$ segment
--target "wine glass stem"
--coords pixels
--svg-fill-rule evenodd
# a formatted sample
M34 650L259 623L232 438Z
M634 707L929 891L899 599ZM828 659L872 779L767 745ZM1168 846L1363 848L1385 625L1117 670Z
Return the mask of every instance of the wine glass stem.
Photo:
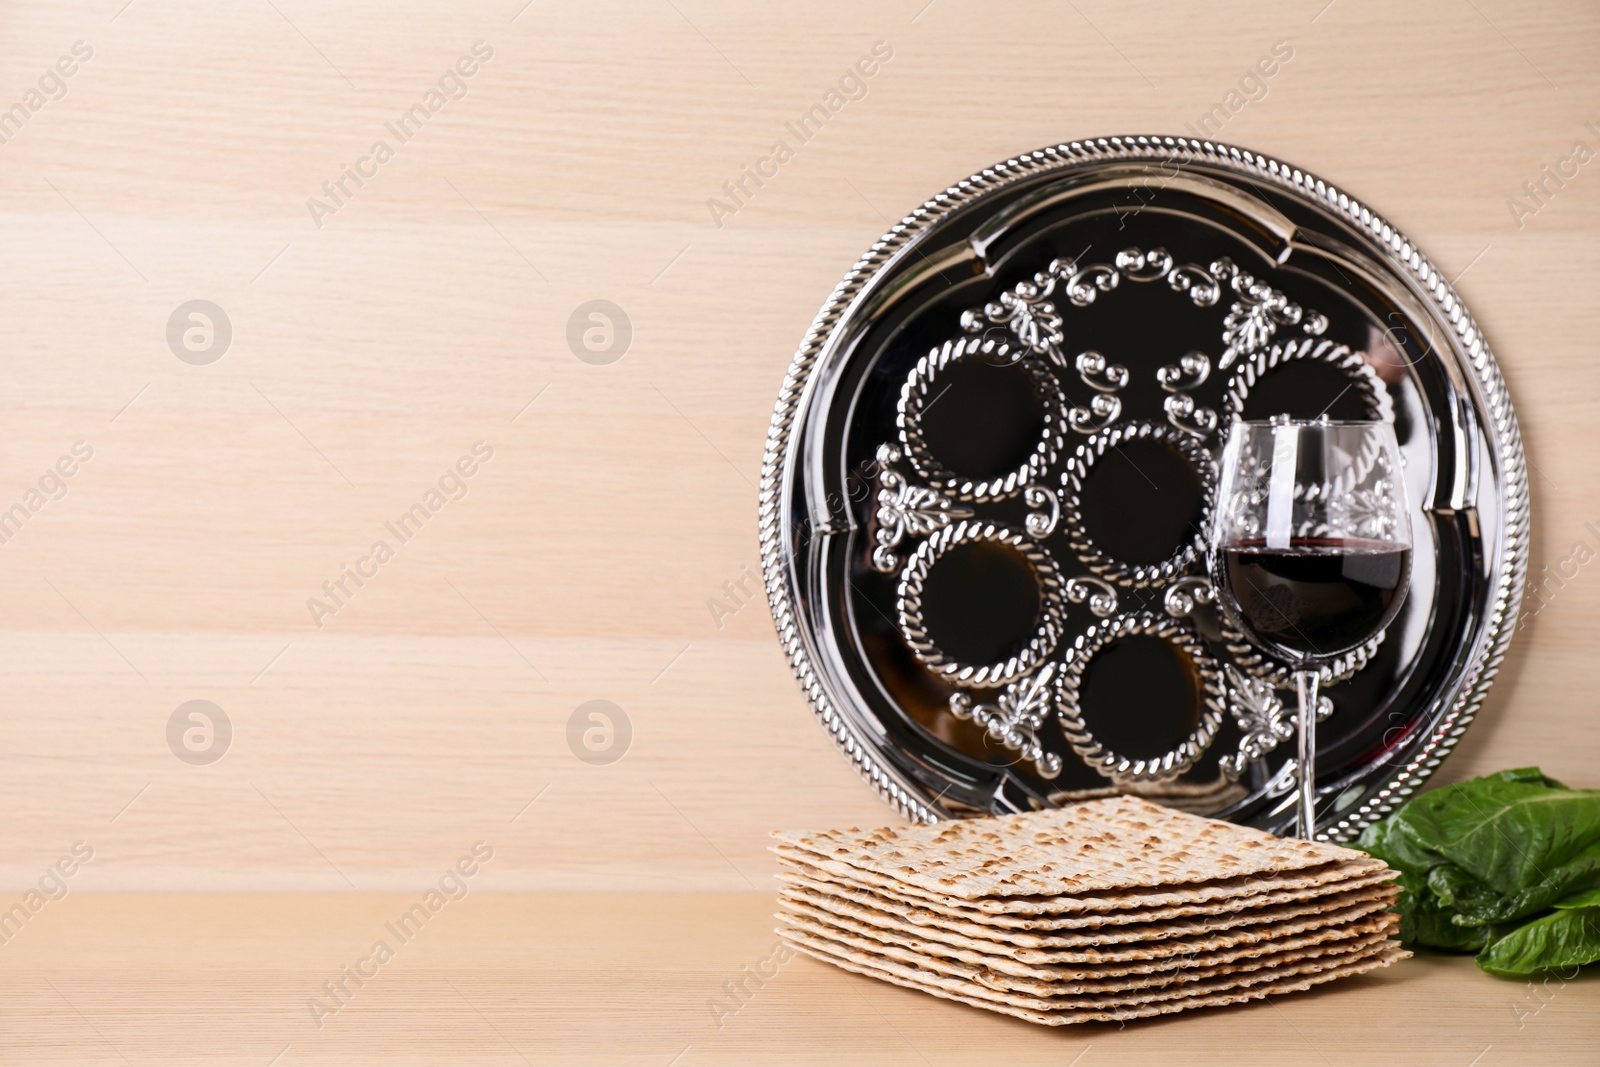
M1320 678L1318 671L1302 670L1294 674L1298 692L1297 742L1298 746L1297 774L1298 780L1297 837L1311 841L1315 836L1315 741L1316 725L1315 720Z

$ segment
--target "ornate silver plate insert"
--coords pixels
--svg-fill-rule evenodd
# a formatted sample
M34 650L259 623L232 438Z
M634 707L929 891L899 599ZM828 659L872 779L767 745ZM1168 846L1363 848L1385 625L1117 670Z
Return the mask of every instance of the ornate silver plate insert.
M759 507L765 576L780 637L818 717L865 777L908 816L925 820L1023 810L1121 791L1280 832L1292 827L1289 671L1243 641L1218 615L1204 565L1218 451L1229 420L1282 414L1392 420L1401 445L1417 545L1407 606L1385 636L1329 665L1317 739L1323 836L1347 839L1419 787L1469 725L1510 639L1527 561L1527 478L1515 418L1494 358L1456 294L1429 261L1371 210L1313 176L1252 152L1178 138L1129 137L1065 144L1001 163L935 197L869 249L821 310L781 390L764 464Z

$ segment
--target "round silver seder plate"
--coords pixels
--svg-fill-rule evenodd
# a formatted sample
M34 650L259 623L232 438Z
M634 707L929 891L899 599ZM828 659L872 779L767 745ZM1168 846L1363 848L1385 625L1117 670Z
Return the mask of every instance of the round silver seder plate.
M1218 615L1204 569L1217 455L1230 420L1278 415L1391 419L1401 446L1416 542L1410 588L1402 614L1383 636L1331 665L1318 734L1319 837L1346 840L1419 788L1469 726L1512 636L1526 567L1529 523L1525 458L1506 388L1485 340L1446 279L1405 237L1359 201L1299 169L1243 149L1180 138L1125 137L1068 143L1002 162L946 190L894 227L849 272L808 331L780 392L761 477L760 522L765 579L780 639L820 721L867 780L908 817L927 820L1027 810L1120 791L1282 833L1293 827L1292 698L1285 666L1242 642Z

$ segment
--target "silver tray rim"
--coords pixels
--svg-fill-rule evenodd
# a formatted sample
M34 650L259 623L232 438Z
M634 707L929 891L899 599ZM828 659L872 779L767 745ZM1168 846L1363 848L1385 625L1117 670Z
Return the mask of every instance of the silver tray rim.
M1526 462L1519 427L1502 374L1485 338L1450 281L1409 239L1368 206L1319 177L1270 156L1225 143L1162 135L1129 135L1064 142L1007 159L954 184L903 218L869 248L838 284L813 321L792 360L776 402L763 457L758 498L759 535L763 574L775 627L796 678L821 724L861 776L908 820L930 823L952 818L923 797L916 786L876 755L878 740L864 735L836 708L796 622L792 548L783 536L786 473L793 461L793 433L817 359L859 295L901 249L959 211L1021 181L1091 163L1121 162L1172 163L1174 158L1217 166L1289 192L1352 224L1387 264L1412 278L1466 355L1450 350L1479 392L1489 418L1484 426L1500 468L1502 516L1491 561L1491 598L1458 694L1415 757L1395 771L1354 810L1318 829L1319 840L1346 841L1405 802L1433 774L1459 741L1479 710L1514 636L1528 566L1530 515Z

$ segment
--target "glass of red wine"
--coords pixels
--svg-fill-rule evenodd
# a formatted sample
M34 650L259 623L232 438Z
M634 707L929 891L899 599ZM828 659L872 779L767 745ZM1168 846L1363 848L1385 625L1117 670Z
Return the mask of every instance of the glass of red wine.
M1248 640L1292 669L1298 694L1297 835L1310 840L1315 834L1315 721L1319 688L1334 659L1359 647L1382 632L1399 612L1409 584L1412 543L1402 468L1392 425L1378 421L1293 420L1282 417L1264 421L1235 421L1225 447L1211 543L1210 572L1223 612Z

